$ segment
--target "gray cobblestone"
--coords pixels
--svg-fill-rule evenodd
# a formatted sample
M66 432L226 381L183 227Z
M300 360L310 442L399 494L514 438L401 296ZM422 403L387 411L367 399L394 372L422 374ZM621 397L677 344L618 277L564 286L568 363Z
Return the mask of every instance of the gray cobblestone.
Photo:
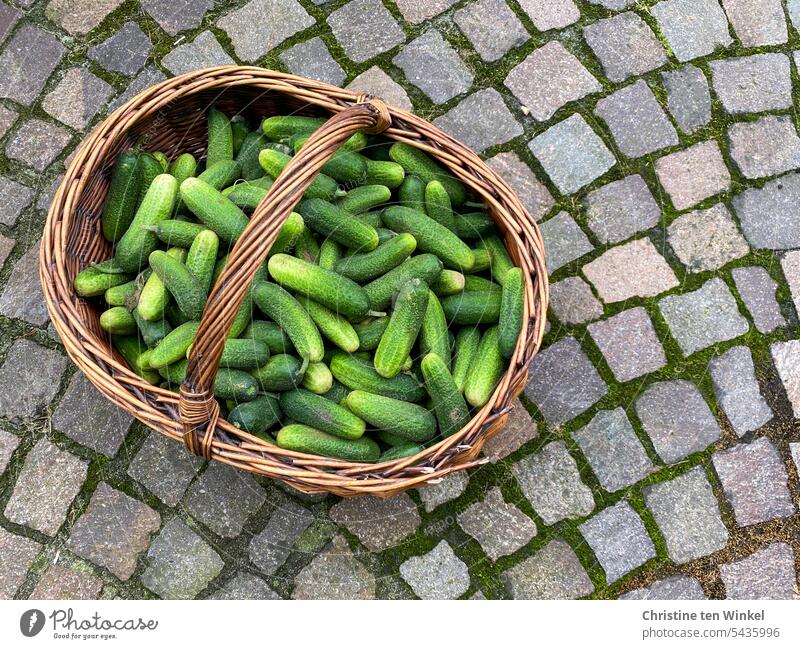
M800 340L790 340L783 342L776 342L772 344L771 349L772 358L793 410L795 418L800 418Z
M105 18L109 14L122 4L124 0L50 0L45 11L47 17L72 34L86 34L100 24Z
M517 194L534 219L539 220L548 213L555 203L552 196L546 187L535 175L524 161L515 152L502 152L487 160L487 165L505 180Z
M15 245L15 241L11 238L0 235L0 269L4 265Z
M741 298L752 317L757 330L763 334L769 333L779 327L785 326L786 322L775 296L777 284L765 269L759 266L733 268L731 273Z
M0 597L4 600L12 599L14 595L25 579L28 569L42 548L40 544L25 537L17 535L0 528L0 555L4 558L0 565Z
M593 294L588 284L579 277L570 277L550 285L550 306L558 319L564 324L579 324L599 318L604 314L602 305Z
M678 575L654 582L648 587L636 589L619 597L623 600L701 600L706 598L700 583L695 578L682 575Z
M554 29L561 29L578 21L580 17L580 11L572 0L519 0L519 5L530 18L537 30L542 32Z
M593 246L585 234L572 217L566 212L561 212L551 218L541 223L540 228L545 244L545 252L548 272L552 274L557 270L593 250Z
M501 435L497 434L485 443L482 450L483 455L488 458L491 463L495 463L518 450L525 444L538 436L538 429L536 423L518 399L513 402L513 406Z
M523 134L523 129L506 106L501 95L495 89L487 88L474 93L463 100L449 111L433 121L435 125L479 153L492 146L499 145Z
M337 535L329 549L319 555L295 577L295 587L292 595L292 599L345 599L352 600L375 599L376 580L365 566L354 557L344 537Z
M199 26L204 16L214 5L213 0L140 0L141 7L157 22L166 33L173 36L180 32L192 29Z
M739 218L745 236L752 247L781 250L800 246L800 174L792 173L768 182L760 188L750 188L734 197L733 202L734 211Z
M211 31L204 31L190 42L180 44L162 59L162 65L175 75L179 75L199 68L233 64L234 60L225 51L215 37Z
M400 565L400 574L420 599L454 599L464 594L469 589L470 579L467 567L454 553L447 541L442 540L434 549L423 555L410 558Z
M273 574L285 561L291 552L292 547L297 539L313 521L313 516L310 511L298 504L288 499L284 502L280 502L262 531L252 538L249 547L250 560L265 574Z
M791 251L784 254L780 261L784 276L789 286L796 312L800 315L800 252L796 251ZM774 299L774 286L770 285L773 290L769 295Z
M550 542L536 553L502 574L509 594L515 599L573 599L590 595L594 589L592 582L572 548L562 539L558 538Z
M754 122L734 124L728 128L728 134L731 156L743 175L748 178L758 178L776 175L800 167L800 139L790 118L783 116L766 116Z
M0 476L4 473L14 452L17 448L20 442L19 438L15 435L5 430L0 429Z
M448 475L441 479L438 483L426 486L417 490L418 495L422 501L426 512L430 513L441 505L451 501L461 496L467 487L468 483L468 478L465 472L456 472Z
M221 588L210 595L208 599L217 600L278 600L282 598L271 590L263 580L251 574L243 572L239 572L224 584Z
M17 340L8 351L5 361L0 369L0 415L16 420L34 417L40 409L51 401L57 392L61 378L66 368L66 360L59 352L45 348L31 340ZM19 386L26 386L24 391L19 391Z
M15 8L4 4L0 6L0 44L4 41L11 32L21 16L21 12Z
M289 71L295 74L315 79L335 85L341 85L347 76L345 72L336 60L331 55L324 43L318 36L309 40L293 46L280 54L280 58Z
M606 320L592 323L588 326L588 330L618 381L625 382L640 377L664 367L667 363L665 353L646 310L642 307L636 307L621 312Z
M584 37L602 64L606 76L613 82L621 82L633 76L639 76L666 64L666 55L663 48L650 28L638 15L632 12L625 12L590 24L582 30Z
M17 261L0 298L0 314L13 318L18 318L36 326L43 326L49 319L39 278L39 260L40 242L37 242Z
M583 200L588 218L588 226L603 243L614 243L622 241L641 231L649 229L657 224L661 215L660 210L652 194L641 176L637 174L607 184L589 193Z
M529 35L520 21L504 0L478 0L456 11L453 16L454 21L470 41L481 57L486 61L492 62L498 60L511 49L521 45L528 39Z
M327 21L334 35L348 57L356 63L363 62L394 47L403 42L405 33L379 0L353 0L330 14Z
M21 212L30 204L33 197L33 190L27 186L5 177L0 176L0 201L2 201L4 208L0 214L0 223L9 226L14 226Z
M189 453L183 445L157 432L152 431L128 467L128 475L144 485L152 493L167 505L173 507L179 503L189 485L203 463L201 459Z
M0 106L0 139L6 134L18 117L18 113L14 110L4 106Z
M678 258L687 268L690 273L719 269L729 262L747 255L750 250L745 239L738 230L726 206L721 202L705 210L698 210L680 216L667 227L668 241Z
M677 59L683 62L710 54L718 47L725 47L731 44L732 40L728 31L728 25L725 14L716 0L665 0L653 6L651 11Z
M729 20L737 36L744 47L751 47L773 45L784 43L788 40L787 27L781 0L722 0L722 4Z
M25 105L31 105L42 90L47 79L59 63L66 52L66 48L52 35L30 24L25 24L20 27L8 43L0 56L0 68L5 71L0 80L0 97L11 99Z
M31 593L30 599L37 600L90 600L97 599L102 587L102 580L93 574L73 569L60 564L50 566Z
M389 103L407 110L412 110L413 106L404 88L377 66L373 66L353 79L347 87L348 89L368 92L382 98Z
M669 154L656 161L655 169L660 182L669 195L675 208L681 210L688 208L709 197L729 189L731 178L716 141L705 141L694 145L684 150Z
M415 504L406 493L384 499L372 496L342 500L331 508L330 516L333 521L345 527L356 536L370 551L379 552L397 545L416 531L420 524L421 520Z
M537 533L536 524L515 506L505 502L499 487L493 487L487 494L484 500L472 505L457 516L458 523L464 531L477 540L489 558L496 562L500 557L512 554L530 541Z
M798 584L794 569L795 556L791 547L785 543L772 543L742 559L721 565L720 574L725 587L726 599L748 600L765 599L793 600L797 598Z
M766 53L714 61L710 63L713 87L723 106L730 113L750 113L783 109L792 107L790 68L789 59L785 54L773 53Z
M137 73L146 63L151 47L151 43L148 37L134 21L126 23L110 37L100 44L89 49L88 56L107 70L121 73L127 76L131 76Z
M71 138L70 134L66 129L37 118L33 118L25 122L9 140L6 145L6 156L31 167L36 171L41 172L62 152Z
M457 0L393 0L395 4L405 19L411 23L418 24L436 16L455 4Z
M708 123L711 118L711 100L707 80L703 72L698 68L692 65L687 65L679 69L662 72L662 78L667 94L668 109L674 118L679 128L685 133L692 133Z

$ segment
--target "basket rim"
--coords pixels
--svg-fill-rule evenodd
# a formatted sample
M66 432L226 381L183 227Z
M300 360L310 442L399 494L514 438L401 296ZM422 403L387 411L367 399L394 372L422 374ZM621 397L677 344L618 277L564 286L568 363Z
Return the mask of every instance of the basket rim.
M525 301L522 330L508 367L489 400L461 430L412 456L382 463L364 464L287 451L235 428L221 418L214 436L212 458L230 465L281 480L302 491L353 495L361 492L388 495L441 478L451 472L484 463L477 456L483 443L505 424L513 400L524 386L528 368L543 339L549 288L542 238L536 223L511 188L471 150L430 123L407 110L387 104L392 123L383 136L408 143L432 155L490 205L490 214L522 252L530 256L531 268L525 274ZM221 66L197 70L165 80L143 90L110 114L81 142L53 198L47 215L40 256L40 277L50 318L72 360L105 396L158 432L182 441L175 393L146 383L107 351L108 341L92 333L82 317L91 306L75 294L68 274L66 249L77 206L90 178L100 170L109 148L134 125L158 112L171 102L208 89L225 90L245 85L285 94L332 115L366 98L364 94L289 74L251 66ZM280 461L265 457L265 445ZM229 440L238 438L238 444L220 438L221 427ZM159 405L143 412L152 401Z

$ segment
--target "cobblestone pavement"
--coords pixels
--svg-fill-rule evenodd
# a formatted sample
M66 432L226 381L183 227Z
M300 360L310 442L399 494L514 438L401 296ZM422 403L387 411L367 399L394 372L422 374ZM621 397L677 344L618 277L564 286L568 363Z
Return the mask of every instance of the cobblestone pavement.
M0 597L401 598L798 598L800 418L800 151L795 100L800 79L800 0L237 0L4 0L0 5L0 467ZM485 450L491 463L418 491L387 500L307 497L215 464L207 466L114 409L75 371L51 331L37 280L38 243L48 201L76 144L102 116L140 89L173 73L233 61L264 65L379 94L398 105L412 108L476 149L516 188L543 230L553 282L549 333L507 430Z

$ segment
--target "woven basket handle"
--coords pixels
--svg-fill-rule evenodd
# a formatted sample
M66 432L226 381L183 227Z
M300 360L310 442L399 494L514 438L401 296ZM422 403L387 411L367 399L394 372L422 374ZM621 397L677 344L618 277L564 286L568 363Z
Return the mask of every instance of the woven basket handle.
M356 103L333 116L311 135L297 155L292 158L253 213L248 225L230 252L229 260L212 290L203 312L189 359L186 377L180 389L179 412L183 427L185 445L193 453L210 459L219 412L219 405L213 395L215 377L226 338L238 310L258 269L264 261L283 224L302 197L304 192L322 167L354 132L380 133L390 126L391 116L382 100L361 94Z

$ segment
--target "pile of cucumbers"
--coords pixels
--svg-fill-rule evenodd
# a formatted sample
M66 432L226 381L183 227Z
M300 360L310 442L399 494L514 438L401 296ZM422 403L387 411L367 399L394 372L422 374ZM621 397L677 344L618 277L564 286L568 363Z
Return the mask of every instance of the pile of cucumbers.
M483 203L473 202L465 186L428 155L412 146L356 132L322 169L284 225L264 264L260 266L226 340L213 391L227 419L237 427L289 450L360 462L388 461L419 453L425 447L461 429L488 400L507 367L521 332L524 297L524 272L513 264ZM114 256L79 272L73 284L80 297L105 299L100 325L133 371L150 383L176 391L185 378L187 362L209 292L228 261L230 249L279 174L324 119L304 116L271 116L253 131L242 116L229 117L212 107L208 116L208 146L205 161L185 152L170 160L163 154L132 149L120 155L112 171L102 218L102 233L113 244Z

